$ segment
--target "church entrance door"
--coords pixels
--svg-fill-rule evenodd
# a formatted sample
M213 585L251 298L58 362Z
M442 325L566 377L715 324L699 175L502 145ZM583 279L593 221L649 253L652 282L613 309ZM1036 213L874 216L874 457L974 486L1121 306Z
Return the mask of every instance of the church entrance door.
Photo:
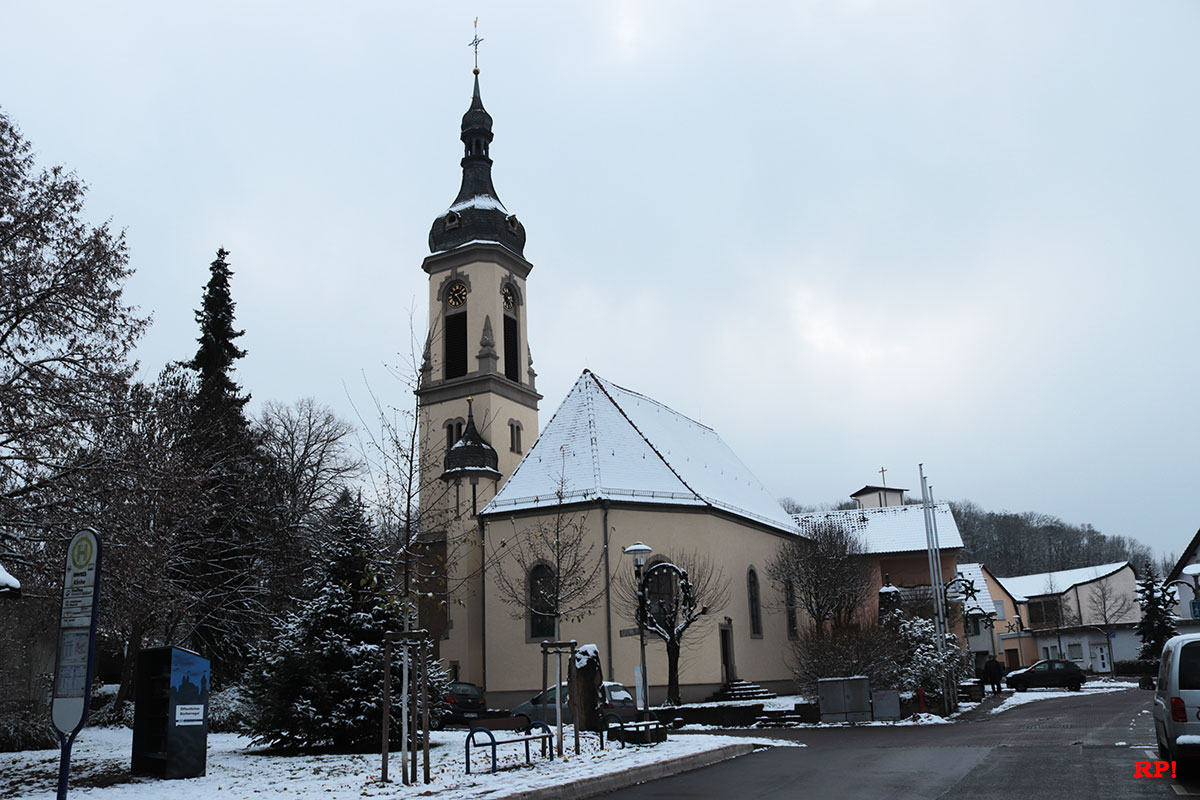
M723 684L727 684L737 679L734 659L732 629L732 622L730 618L719 624L719 634L721 661L721 678Z

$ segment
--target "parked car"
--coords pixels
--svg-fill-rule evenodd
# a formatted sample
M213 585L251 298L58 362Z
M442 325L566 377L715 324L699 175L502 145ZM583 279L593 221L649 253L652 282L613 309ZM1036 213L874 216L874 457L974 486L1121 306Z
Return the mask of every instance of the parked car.
M1165 643L1162 653L1153 706L1154 725L1158 751L1164 760L1177 760L1191 756L1200 756L1200 679L1200 633L1174 636Z
M603 699L601 705L602 718L610 719L615 718L621 721L635 720L637 713L634 698L621 683L605 681L603 685ZM512 711L512 715L526 714L531 721L543 721L553 725L556 721L556 687L548 687L544 692L517 706ZM569 695L566 690L567 685L564 681L561 685L564 693L562 702L564 724L571 724L574 720L569 704ZM542 700L545 694L546 718L542 718Z
M1071 661L1059 659L1040 660L1029 667L1009 672L1006 677L1007 686L1017 691L1023 691L1030 688L1065 688L1071 691L1079 691L1087 679L1086 675L1078 665Z
M449 710L442 717L441 724L468 724L473 720L486 715L487 707L486 696L475 684L464 682L451 682L449 692L443 696Z

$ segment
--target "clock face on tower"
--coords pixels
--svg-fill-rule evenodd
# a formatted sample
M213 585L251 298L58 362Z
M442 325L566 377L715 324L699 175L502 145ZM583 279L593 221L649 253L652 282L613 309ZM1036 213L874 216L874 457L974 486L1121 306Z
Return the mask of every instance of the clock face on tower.
M515 292L511 285L505 284L501 290L501 294L503 302L503 306L505 310L512 311L515 307Z
M446 294L447 302L450 306L456 308L462 306L465 302L467 298L467 287L462 281L457 281L448 287Z

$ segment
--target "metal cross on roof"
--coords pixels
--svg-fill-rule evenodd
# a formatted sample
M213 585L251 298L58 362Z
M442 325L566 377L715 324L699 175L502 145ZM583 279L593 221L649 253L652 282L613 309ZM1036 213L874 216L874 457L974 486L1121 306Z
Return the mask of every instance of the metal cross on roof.
M467 44L474 48L474 70L477 75L479 71L478 64L478 46L483 40L478 35L478 18L476 17L474 21L474 26L475 30L473 40Z
M881 477L881 483L883 487L886 487L886 468L881 467L880 471Z

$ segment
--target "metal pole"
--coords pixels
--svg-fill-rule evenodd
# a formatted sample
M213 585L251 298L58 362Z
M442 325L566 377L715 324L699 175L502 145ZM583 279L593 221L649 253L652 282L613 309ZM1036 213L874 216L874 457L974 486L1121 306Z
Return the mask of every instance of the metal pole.
M563 734L562 711L562 701L563 697L561 674L561 648L555 648L556 670L556 679L555 683L556 691L556 748L558 757L562 757L563 753ZM557 617L556 619L556 635L557 633Z
M579 727L582 720L576 717L573 724L574 736L574 754L580 755L580 746ZM574 662L576 649L576 642L572 640L571 645L570 658L571 660L568 666L569 671ZM576 696L576 708L582 711L581 699L583 698ZM578 678L578 669L576 673ZM604 688L601 688L602 693Z
M641 610L639 621L639 629L641 672L643 691L642 705L643 719L649 719L649 684L646 659L645 644L645 622L647 613L644 580L641 568L637 567L637 572L639 591L639 606Z
M69 776L70 756L71 749L75 736L75 732L67 736L59 732L61 755L60 766L57 789L57 800L66 800L67 796Z
M429 668L428 649L422 639L421 664L422 687L421 685L423 732L423 780L425 784L430 784L429 737L430 726L429 713L429 679L428 672Z
M418 699L417 687L418 675L418 658L414 651L412 657L413 666L410 674L413 684L410 691L412 722L411 729L413 740L411 750L411 765L410 775L412 784L417 783L418 749L416 741L418 721L418 709L417 705ZM409 642L410 647L413 642Z
M541 721L545 724L547 713L547 704L546 693L549 688L547 683L548 679L548 666L547 661L549 653L546 647L546 641L542 642L542 681L543 691L541 695ZM542 755L546 756L547 745L546 741L542 738Z
M410 731L409 704L409 665L407 639L402 646L402 693L401 701L402 713L402 755L401 759L402 773L402 781L405 785L409 784L408 759L409 735ZM404 630L407 631L408 625L407 613L405 611Z
M389 635L385 635L385 642L384 649L385 653L384 674L383 700L381 783L388 783L388 768L391 700L390 696L391 682L391 671L392 643Z

